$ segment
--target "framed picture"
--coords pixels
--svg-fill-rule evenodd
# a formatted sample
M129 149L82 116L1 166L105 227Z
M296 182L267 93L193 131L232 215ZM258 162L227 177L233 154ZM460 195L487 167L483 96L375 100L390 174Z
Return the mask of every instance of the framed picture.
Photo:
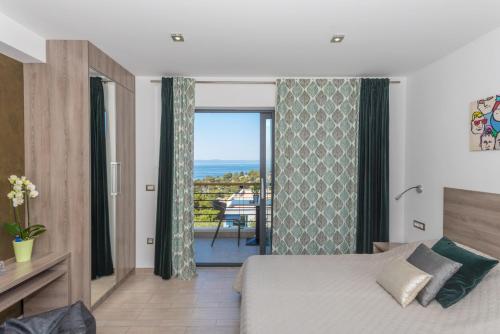
M470 104L470 151L479 151L500 150L500 94L475 101Z

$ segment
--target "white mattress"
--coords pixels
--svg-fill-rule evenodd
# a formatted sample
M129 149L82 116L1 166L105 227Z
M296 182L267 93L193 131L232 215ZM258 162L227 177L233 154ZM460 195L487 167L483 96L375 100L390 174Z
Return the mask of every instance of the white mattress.
M404 309L384 290L375 282L375 277L384 263L398 256L408 257L419 243L402 246L385 253L370 255L302 256L253 256L245 262L235 283L235 289L240 290L242 294L241 313L241 334L318 333L451 333L455 334L464 333L500 333L500 266L495 267L473 291L461 301L445 310L435 300L425 309L416 300Z

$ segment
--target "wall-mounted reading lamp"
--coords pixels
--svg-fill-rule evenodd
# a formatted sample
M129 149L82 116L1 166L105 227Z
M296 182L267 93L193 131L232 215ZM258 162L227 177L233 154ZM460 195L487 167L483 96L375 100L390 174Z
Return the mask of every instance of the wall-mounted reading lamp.
M423 191L423 185L416 185L418 186L413 186L408 188L399 194L395 197L395 200L399 200L405 193L413 189L415 189L417 193L422 193Z

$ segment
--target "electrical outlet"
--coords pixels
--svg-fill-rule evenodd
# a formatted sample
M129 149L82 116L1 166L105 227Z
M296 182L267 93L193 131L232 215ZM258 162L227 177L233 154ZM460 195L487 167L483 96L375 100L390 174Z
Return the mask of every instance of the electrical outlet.
M146 184L146 191L155 191L155 185L148 184L147 186Z
M419 229L423 231L425 231L425 223L420 221L414 220L413 223L413 227L417 229Z
M147 238L147 244L154 244L154 238Z

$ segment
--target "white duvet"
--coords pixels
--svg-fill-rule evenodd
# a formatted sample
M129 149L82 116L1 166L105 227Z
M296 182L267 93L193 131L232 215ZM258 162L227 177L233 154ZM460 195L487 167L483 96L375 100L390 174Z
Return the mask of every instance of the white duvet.
M242 293L241 312L241 334L346 333L432 333L447 334L472 333L477 334L500 333L500 266L495 267L475 289L461 301L445 310L435 301L425 308L415 301L404 309L384 290L376 283L375 278L384 263L396 257L408 257L419 243L415 243L402 246L385 253L370 255L302 256L253 256L245 262L235 283L235 288Z

